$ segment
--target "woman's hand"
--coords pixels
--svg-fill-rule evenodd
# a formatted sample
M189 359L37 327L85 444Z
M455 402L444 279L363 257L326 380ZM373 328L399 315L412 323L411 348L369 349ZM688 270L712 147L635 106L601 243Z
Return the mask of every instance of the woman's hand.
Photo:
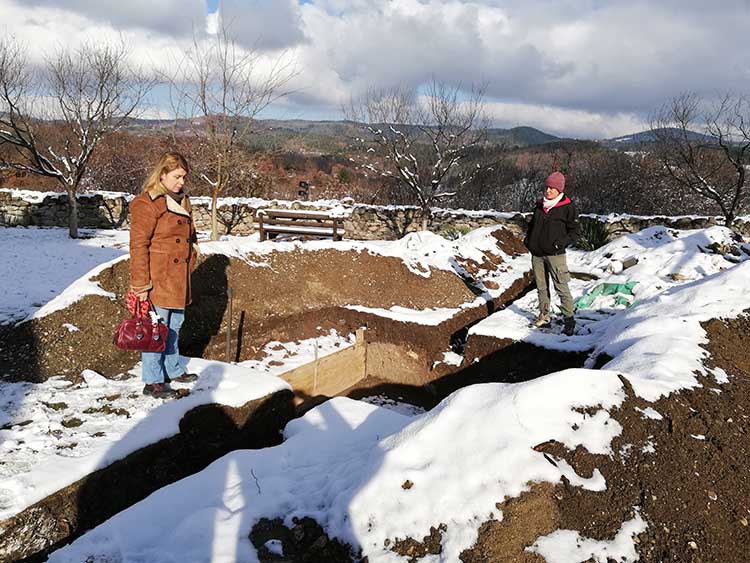
M135 293L136 298L140 301L147 301L149 297L149 292L147 289L146 291Z

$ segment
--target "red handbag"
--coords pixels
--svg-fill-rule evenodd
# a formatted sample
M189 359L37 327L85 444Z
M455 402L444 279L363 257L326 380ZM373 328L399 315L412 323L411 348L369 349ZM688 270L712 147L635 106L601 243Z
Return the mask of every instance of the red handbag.
M118 326L113 337L113 342L119 349L152 352L163 352L165 349L169 331L168 327L159 319L155 323L148 313L144 314L141 307L137 307L131 313L131 317L123 320ZM149 300L149 308L154 309Z

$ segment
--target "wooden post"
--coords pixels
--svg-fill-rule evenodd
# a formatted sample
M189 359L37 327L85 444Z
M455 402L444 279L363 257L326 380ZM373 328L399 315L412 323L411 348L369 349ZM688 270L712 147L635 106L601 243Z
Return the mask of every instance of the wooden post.
M363 353L363 360L362 379L367 378L367 344L366 327L361 327L356 330L356 340L355 347L360 347L364 348Z
M337 225L338 221L336 217L334 217L333 220L333 241L337 241L338 240L337 233Z
M313 339L314 347L314 369L313 392L314 397L317 393L318 371L319 365L318 356L318 352L317 339Z
M225 362L230 364L231 356L231 345L232 323L232 299L233 293L231 287L228 287L227 292L228 301L227 306L227 310L228 314L227 323L226 345L225 352Z
M260 211L256 212L256 216L258 220L258 226L260 241L262 241L266 240L266 235L263 224L263 216L264 214L260 212L262 210L258 210Z

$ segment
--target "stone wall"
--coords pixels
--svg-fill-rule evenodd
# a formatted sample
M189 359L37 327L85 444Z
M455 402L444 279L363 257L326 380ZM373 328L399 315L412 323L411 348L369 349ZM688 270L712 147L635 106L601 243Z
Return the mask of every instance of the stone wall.
M347 238L357 240L378 240L399 238L408 233L421 229L422 219L420 208L405 206L373 206L354 204L351 200L314 202L251 199L219 199L220 232L247 236L255 231L257 210L263 208L282 208L320 210L334 209L342 218ZM65 194L7 190L0 190L0 226L68 226L68 203ZM501 224L520 233L526 221L527 214L484 211L434 209L427 228L444 236L464 232L485 226ZM84 228L125 228L129 226L128 205L133 196L114 192L94 192L78 196L79 212L79 227ZM637 231L650 226L661 225L678 229L699 229L723 223L720 217L675 217L605 216L583 215L582 221L598 221L606 223L610 238ZM198 230L210 231L210 203L208 198L193 198L194 217ZM738 220L735 230L746 236L750 236L750 216Z
M64 227L68 226L69 206L66 193L59 193L0 190L0 226L21 226ZM124 194L100 192L78 195L79 226L83 228L120 228L128 225L128 204L132 197Z

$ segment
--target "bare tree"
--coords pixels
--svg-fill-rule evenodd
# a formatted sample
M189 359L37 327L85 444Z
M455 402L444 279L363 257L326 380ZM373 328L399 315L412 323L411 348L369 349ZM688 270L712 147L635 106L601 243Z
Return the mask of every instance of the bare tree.
M362 149L358 163L359 168L377 175L398 180L413 196L422 209L422 228L426 229L431 216L431 208L435 202L455 196L455 191L447 191L449 180L459 178L453 184L461 187L472 180L484 167L468 158L474 148L478 147L487 139L487 122L484 112L484 86L474 87L465 97L460 87L433 80L424 96L419 96L415 90L399 87L387 90L370 90L358 101L353 100L343 109L346 119L362 124L364 135L358 139Z
M78 209L76 195L96 147L105 135L122 127L137 110L153 83L145 80L126 63L127 51L124 44L86 44L76 49L63 49L55 55L47 58L44 68L33 72L24 57L24 50L12 39L0 39L0 146L10 146L13 150L0 161L0 167L24 171L56 179L66 191L70 208L69 237L78 237Z
M204 161L200 165L199 177L210 187L211 201L212 241L218 238L217 198L235 181L240 181L246 167L245 157L239 147L246 140L258 114L275 101L289 93L284 89L295 75L294 64L283 54L263 68L266 62L258 51L242 49L230 36L227 28L222 26L216 34L203 40L195 36L192 47L176 65L177 71L170 79L176 116L189 119L192 134L200 140L205 149L199 157Z
M746 183L747 168L750 164L750 105L747 98L726 94L713 109L703 110L703 100L689 92L676 97L658 111L651 121L651 130L656 140L654 153L661 163L666 173L676 185L685 188L714 203L725 217L726 226L731 226L738 212L746 205L748 197L748 187Z

